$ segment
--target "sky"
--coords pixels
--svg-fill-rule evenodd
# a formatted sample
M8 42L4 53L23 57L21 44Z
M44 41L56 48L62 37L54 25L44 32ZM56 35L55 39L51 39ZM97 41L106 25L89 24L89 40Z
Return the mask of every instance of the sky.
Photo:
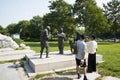
M12 23L16 23L16 25L19 21L24 20L29 20L33 18L33 16L37 16L37 15L41 16L41 17L47 13L48 13L50 12L48 6L50 5L49 1L51 0L0 0L0 25L5 28L6 27L10 24ZM96 0L97 5L102 8L102 4L104 3L105 4L110 1L112 0ZM68 3L71 4L75 3L75 0L64 0Z

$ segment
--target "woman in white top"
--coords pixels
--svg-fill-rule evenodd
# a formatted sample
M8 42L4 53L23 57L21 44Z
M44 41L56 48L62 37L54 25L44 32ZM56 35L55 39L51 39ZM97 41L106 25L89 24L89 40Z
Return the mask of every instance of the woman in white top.
M96 71L96 56L97 46L97 42L95 40L95 36L93 35L91 36L90 37L90 41L85 44L87 44L88 54L89 52L88 59L88 68L87 72L91 72L89 73Z

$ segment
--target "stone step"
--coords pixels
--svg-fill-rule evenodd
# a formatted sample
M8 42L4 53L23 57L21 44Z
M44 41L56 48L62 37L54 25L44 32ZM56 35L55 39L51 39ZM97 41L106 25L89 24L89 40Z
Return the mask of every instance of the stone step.
M42 59L39 58L39 55L33 55L27 54L26 57L26 59L29 64L32 68L34 72L41 72L52 71L56 70L55 71L59 69L70 67L73 67L75 65L74 60L74 55L69 56L67 55L50 55L50 58L44 58L45 56L44 54Z
M97 54L96 57L96 61L97 63L101 63L105 61L103 61L103 56L99 54Z
M14 55L10 56L6 56L2 57L4 56L0 57L0 61L5 61L14 60L18 60L26 56L24 55Z
M14 49L12 48L0 48L0 52L5 52L10 51L14 51Z
M66 70L72 68L70 69L75 68L75 64L76 66L75 61L75 55L70 54L70 52L64 52L66 53L62 55L56 54L51 54L50 52L49 58L45 58L45 55L43 55L43 58L39 58L39 55L35 54L37 55L27 54L26 55L26 60L27 62L34 72L35 73L44 73L57 71ZM102 55L96 55L96 58L100 58L96 60L98 61L96 62L102 62Z
M8 51L0 52L0 56L2 57L6 56L19 55L23 55L31 53L36 53L34 51L27 49L23 49L25 50L18 50Z

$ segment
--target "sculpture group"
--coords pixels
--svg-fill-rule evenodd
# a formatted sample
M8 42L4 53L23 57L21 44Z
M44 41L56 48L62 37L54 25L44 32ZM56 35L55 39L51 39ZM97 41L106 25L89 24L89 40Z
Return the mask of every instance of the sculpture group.
M42 58L42 53L43 55L44 48L46 48L46 58L48 58L49 52L49 47L48 40L51 36L49 32L50 30L50 26L48 26L42 31L40 39L41 41L40 40L41 44L40 46L41 46L40 54L40 58ZM63 28L60 28L56 35L58 38L58 44L59 54L64 54L63 49L64 51L64 40L66 36L64 32L63 33Z

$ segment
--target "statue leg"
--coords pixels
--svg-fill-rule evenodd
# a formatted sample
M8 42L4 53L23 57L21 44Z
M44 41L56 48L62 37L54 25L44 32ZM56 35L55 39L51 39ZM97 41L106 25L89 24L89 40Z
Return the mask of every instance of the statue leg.
M63 54L62 47L61 45L57 46L59 47L59 54Z
M62 43L61 48L61 53L64 54L63 50L64 46Z
M46 48L46 58L48 58L49 52L49 45L47 41Z
M59 46L59 54L63 54L63 45L62 42Z
M73 45L71 44L70 44L70 49L72 54Z
M44 45L41 45L40 57L41 59L42 57L42 56L44 49Z

